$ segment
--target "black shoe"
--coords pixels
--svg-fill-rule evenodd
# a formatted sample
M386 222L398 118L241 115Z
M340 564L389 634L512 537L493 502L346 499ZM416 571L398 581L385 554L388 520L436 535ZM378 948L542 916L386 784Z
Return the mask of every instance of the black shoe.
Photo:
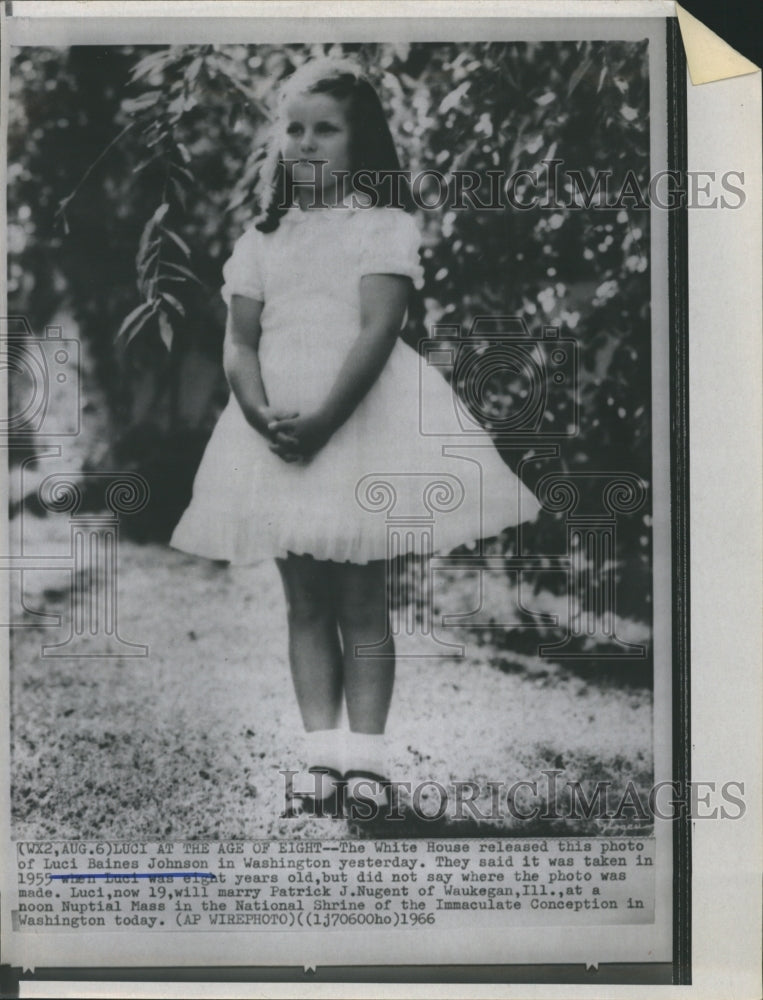
M341 774L334 769L326 767L313 767L308 769L308 774L334 778L334 791L321 799L310 793L292 793L290 804L282 818L295 818L299 816L308 816L316 818L342 818L344 814L344 780Z
M346 794L346 814L349 819L364 826L382 820L388 812L390 807L389 789L390 785L389 779L370 771L351 770L344 774L345 788L351 779L362 779L371 788L375 787L384 792L384 802L378 802L373 798L369 797L357 796Z

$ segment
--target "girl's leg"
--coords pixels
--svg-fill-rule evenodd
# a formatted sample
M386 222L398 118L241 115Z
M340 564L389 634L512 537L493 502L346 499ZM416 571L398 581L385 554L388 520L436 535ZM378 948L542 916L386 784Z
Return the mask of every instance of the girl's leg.
M387 561L380 560L364 565L346 563L333 566L335 605L343 646L344 686L350 730L358 734L380 735L384 733L394 684L395 656L393 639L389 633L387 602ZM375 646L370 657L356 647Z
M356 820L372 820L389 804L386 783L388 776L384 731L392 695L395 665L393 641L388 629L387 596L387 562L377 561L366 565L340 564L336 566L334 587L337 615L343 643L344 685L350 731L347 744L346 792L350 818ZM365 646L374 646L372 650L357 649Z
M296 796L301 812L308 811L320 816L336 816L339 808L337 797L343 764L343 742L338 727L340 721L342 701L342 656L333 604L330 571L327 564L305 556L290 555L287 559L277 560L286 595L289 641L289 654L293 683L306 734L304 754L312 779L312 788L301 787Z
M285 559L276 560L283 582L287 607L290 663L295 692L306 732L335 729L340 721L342 697L342 658L333 603L331 571L328 564L305 556L290 555Z

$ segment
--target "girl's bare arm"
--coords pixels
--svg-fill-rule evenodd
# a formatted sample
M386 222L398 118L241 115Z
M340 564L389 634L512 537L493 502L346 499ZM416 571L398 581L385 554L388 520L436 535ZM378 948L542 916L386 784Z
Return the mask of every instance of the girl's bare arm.
M248 422L259 432L271 440L271 434L267 426L277 416L296 416L296 414L276 413L269 406L259 363L258 350L261 333L260 319L263 303L245 296L233 295L230 304L223 353L223 364L227 380Z
M388 359L400 332L408 301L409 279L393 274L365 275L361 280L361 330L352 347L322 408L332 428L332 432L339 428L349 417L377 379Z

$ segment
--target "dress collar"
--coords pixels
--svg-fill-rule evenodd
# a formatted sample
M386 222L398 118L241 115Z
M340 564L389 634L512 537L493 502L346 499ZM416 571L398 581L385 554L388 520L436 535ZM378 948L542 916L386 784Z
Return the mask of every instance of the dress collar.
M370 207L370 202L363 195L348 195L334 206L321 207L313 209L304 210L295 205L287 209L283 219L296 224L301 224L310 219L319 219L324 220L328 218L347 217L360 210Z

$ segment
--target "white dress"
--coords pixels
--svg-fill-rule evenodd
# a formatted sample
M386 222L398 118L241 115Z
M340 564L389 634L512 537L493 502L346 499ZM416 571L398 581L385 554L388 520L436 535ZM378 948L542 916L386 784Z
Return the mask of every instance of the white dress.
M265 439L247 423L233 392L212 434L195 479L192 499L170 539L172 547L211 558L245 565L292 552L340 562L364 563L406 552L450 551L458 546L497 535L503 528L536 518L539 502L502 460L486 433L463 433L450 384L399 338L381 374L346 422L307 464L287 463L271 452ZM360 328L360 276L375 273L401 274L420 282L419 233L413 218L396 208L303 210L291 208L272 234L249 228L239 240L224 268L224 300L237 293L263 302L259 359L269 404L307 414L323 402Z

